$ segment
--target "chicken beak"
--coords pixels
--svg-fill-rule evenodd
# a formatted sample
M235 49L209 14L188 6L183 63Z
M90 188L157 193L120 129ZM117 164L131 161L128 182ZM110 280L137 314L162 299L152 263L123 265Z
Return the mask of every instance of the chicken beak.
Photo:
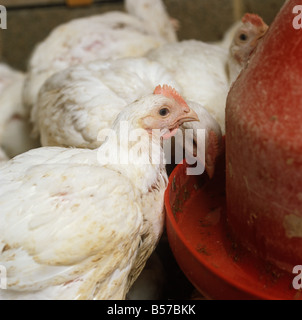
M190 112L186 111L179 117L177 121L179 125L181 125L186 122L200 121L198 116L194 110L190 109L189 110L189 111Z

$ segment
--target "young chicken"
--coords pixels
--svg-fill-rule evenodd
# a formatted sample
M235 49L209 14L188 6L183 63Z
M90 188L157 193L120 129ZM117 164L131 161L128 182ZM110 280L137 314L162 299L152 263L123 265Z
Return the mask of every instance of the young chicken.
M126 58L124 59L91 62L85 65L74 66L57 73L47 80L41 89L37 102L32 111L32 120L35 125L35 132L41 136L41 142L43 146L59 146L68 147L95 148L101 145L102 141L97 138L100 129L110 128L117 115L128 104L152 92L157 84L167 84L178 89L179 86L168 71L159 63L143 58ZM221 132L218 124L203 107L194 102L186 101L203 121L198 123L191 128L194 132L194 140L199 149L198 155L204 155L202 148L206 147L206 159L199 160L205 166L208 173L212 175L221 142ZM208 139L212 144L204 146L197 141L197 129L206 129L206 136L211 135L214 139ZM165 144L166 155L169 145Z
M264 36L268 29L268 27L262 19L262 18L257 15L253 14L245 14L239 27L234 37L229 50L228 68L230 79L230 83L234 82L241 71L248 63L249 59L251 55L254 51L257 46L260 39Z
M225 33L220 41L217 41L212 44L214 44L218 45L227 50L229 50L230 47L235 36L235 35L241 26L243 21L239 20L235 22L234 22Z
M231 46L230 50L232 57L229 56L229 51L217 45L205 43L200 41L192 40L187 40L175 43L165 45L159 48L150 51L146 56L150 59L159 62L169 70L182 89L183 96L187 99L197 102L204 106L220 125L223 135L225 132L225 109L226 99L232 80L239 72L253 50L256 46L258 41L263 35L266 28L265 24L260 22L257 16L248 14L244 16L243 23L237 32L235 39ZM237 43L236 39L242 32L248 37L246 41ZM242 57L242 60L232 58L236 55ZM232 78L230 80L229 72Z
M158 84L167 84L179 90L178 85L160 63L149 61L145 58L126 58L115 60L100 60L71 67L57 73L48 79L41 88L37 102L32 110L31 117L35 132L41 136L41 142L43 146L54 146L92 148L99 147L101 142L97 140L98 133L101 129L110 128L119 113L126 105L147 94L151 93Z
M61 25L54 29L47 38L36 47L30 59L28 67L28 76L26 80L23 95L24 101L29 113L35 101L40 88L46 79L56 72L77 64L84 63L100 59L114 59L126 57L135 57L142 56L151 49L156 48L168 42L172 42L177 40L177 36L169 20L164 6L161 0L125 0L125 6L129 13L115 11L93 16L76 19Z
M226 66L228 54L227 50L225 50L218 46L195 40L186 40L179 42L165 45L148 53L147 57L152 60L161 63L166 69L170 71L173 77L179 84L182 89L182 93L185 98L199 103L204 106L220 125L223 133L225 126L225 115L224 106L229 87L228 76L226 72Z
M177 128L187 121L198 121L197 116L174 89L166 86L156 88L154 92L125 107L114 122L108 138L99 149L92 150L49 147L32 150L9 161L0 168L0 264L7 269L7 290L0 290L0 299L125 299L127 292L140 273L148 258L154 250L163 231L164 217L164 194L167 184L167 178L164 162L152 161L162 154L160 141L171 136ZM123 121L128 124L128 140L121 128ZM132 156L128 157L129 163L123 165L125 152ZM117 157L115 162L106 162L112 155ZM133 139L135 133L144 139Z
M28 119L25 115L26 114L24 106L22 102L22 91L25 75L21 72L15 70L3 63L0 63L0 145L9 157L13 157L38 146L38 142L31 138L31 131L32 129Z
M131 15L136 17L142 21L148 31L153 34L158 35L165 39L169 42L177 42L177 36L175 30L175 26L178 22L174 19L170 18L167 12L162 0L138 0L126 0L125 5L127 12Z

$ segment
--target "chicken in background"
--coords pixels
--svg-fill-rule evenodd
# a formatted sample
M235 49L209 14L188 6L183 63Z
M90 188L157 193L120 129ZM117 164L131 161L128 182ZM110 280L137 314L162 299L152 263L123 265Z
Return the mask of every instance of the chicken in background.
M159 87L150 94L125 107L111 126L117 136L115 145L110 138L99 148L95 150L49 147L32 150L16 157L0 167L0 264L7 269L7 290L0 290L0 299L87 299L125 299L127 292L139 275L149 257L156 247L163 230L164 220L164 194L168 181L164 163L151 163L150 151L163 152L159 144L160 138L168 139L186 121L198 121L198 117L175 90L167 86ZM142 143L138 141L130 146L119 136L122 121L128 121L129 131L142 128L147 136L149 143ZM121 151L139 150L128 164L121 164L121 157L116 163L100 164L100 156L111 152L116 147Z
M185 99L191 100L199 103L206 108L219 124L224 133L224 120L225 118L223 106L225 102L226 96L229 88L228 79L225 69L227 58L227 51L218 46L195 40L185 40L180 42L171 44L167 44L157 49L153 50L146 55L148 59L161 63L172 75L175 80L180 86Z
M241 26L242 25L242 21L240 20L235 22L234 22L224 34L222 39L219 41L213 42L213 44L217 45L227 50L229 50L230 47L237 32Z
M170 85L179 91L179 87L163 66L156 62L149 61L145 58L125 58L114 60L100 60L67 68L55 74L47 80L40 90L37 102L32 109L31 118L34 125L34 132L40 135L42 146L55 146L88 148L92 149L98 147L102 144L98 139L99 130L110 128L117 116L125 106L142 97L153 92L155 86L166 84Z
M197 102L204 106L220 125L223 135L225 132L225 112L226 98L233 80L237 77L242 67L246 64L249 57L257 45L259 39L263 36L267 26L263 23L258 22L262 19L255 15L248 14L243 17L243 24L241 24L235 35L235 39L228 50L219 45L210 44L195 40L186 40L176 43L166 44L156 49L151 50L147 55L149 59L161 63L172 75L182 89L183 96L187 99ZM237 37L243 33L247 36L246 41L237 42ZM239 56L241 59L233 58Z
M41 136L42 146L55 146L88 148L92 149L100 146L103 141L98 139L99 131L110 127L119 113L130 103L152 92L157 84L168 84L179 90L179 86L170 74L161 64L144 58L127 58L122 59L103 61L96 61L83 65L74 66L57 73L48 79L42 87L37 102L32 110L32 117L34 121L36 134ZM202 122L192 122L192 126L182 125L175 137L181 137L180 131L184 131L186 128L194 130L194 139L197 141L196 133L198 129L206 129L206 156L204 164L209 175L212 176L214 171L216 158L219 154L221 141L221 132L218 123L198 103L188 102L189 106L197 113ZM158 259L152 256L129 293L128 299L159 299L162 292L165 275ZM194 153L203 155L203 145L197 143L193 146L198 147L200 151ZM172 146L164 140L165 151ZM209 135L215 139L208 139ZM172 150L176 150L174 145Z
M4 63L0 63L0 145L7 156L11 158L26 151L39 146L39 142L31 137L31 132L32 128L26 115L25 109L22 100L22 90L25 78L25 74L19 71L13 69Z
M150 34L159 35L164 39L169 42L176 42L177 40L176 29L178 29L178 22L173 18L169 17L165 6L162 0L125 0L125 8L128 13L132 16L137 17L144 25Z
M235 34L229 50L228 69L231 84L236 80L238 76L241 71L248 63L250 57L256 48L260 39L265 35L268 29L268 25L264 22L262 18L257 15L253 14L245 14L238 29Z
M32 116L35 126L35 132L41 136L41 142L43 146L55 146L88 148L92 149L100 146L103 142L98 135L100 130L110 128L118 113L128 104L152 92L154 87L158 84L167 84L182 92L178 84L164 66L155 61L151 61L145 58L126 58L116 60L96 61L83 65L74 66L57 73L48 79L41 88L37 102L32 110ZM205 109L197 103L186 101L190 108L194 110L203 121L188 127L185 123L181 128L182 132L186 129L193 129L194 133L193 138L199 150L198 154L203 155L203 147L206 151L206 162L200 160L211 177L213 173L216 159L221 150L221 131L219 125ZM206 129L206 139L209 143L204 146L197 139L197 129ZM165 143L165 151L171 146ZM175 136L180 137L180 132Z
M23 92L23 99L29 113L36 100L40 88L43 84L45 80L56 72L77 64L81 64L99 59L116 59L126 57L137 57L142 56L151 49L159 47L165 43L177 41L177 36L171 21L161 0L125 0L125 7L130 13L114 11L93 16L76 19L56 27L44 41L37 45L32 54L28 66L28 73Z

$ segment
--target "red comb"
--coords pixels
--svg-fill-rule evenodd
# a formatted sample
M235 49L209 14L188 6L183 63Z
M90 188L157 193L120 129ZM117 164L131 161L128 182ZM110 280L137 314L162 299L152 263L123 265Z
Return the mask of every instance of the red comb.
M160 94L170 98L172 98L181 105L186 108L188 108L188 106L184 99L182 97L175 89L170 86L165 84L164 86L159 85L155 88L154 92L155 96L156 94Z
M252 24L257 27L260 27L265 25L265 23L261 17L255 14L246 13L243 17L242 20L243 23L248 23L248 22Z

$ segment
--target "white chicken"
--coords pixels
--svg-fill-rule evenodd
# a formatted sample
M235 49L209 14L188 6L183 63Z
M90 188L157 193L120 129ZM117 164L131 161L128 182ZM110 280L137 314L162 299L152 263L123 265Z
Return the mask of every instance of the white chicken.
M157 84L167 84L179 90L179 86L168 71L159 63L143 58L126 58L124 59L91 62L85 65L74 66L57 73L48 79L41 89L37 102L32 111L32 119L35 125L35 131L41 135L41 142L43 146L54 146L90 148L95 148L101 145L102 141L98 137L99 130L109 128L120 111L128 104L152 92ZM221 144L221 132L218 124L203 107L196 103L187 100L188 105L205 121L187 127L186 122L182 129L194 129L194 139L199 150L198 154L204 155L202 148L206 147L206 159L200 159L210 176L213 174L215 160L218 155ZM212 143L205 146L197 142L197 129L205 129L207 137L211 135L213 139L206 139Z
M260 39L264 36L268 29L268 25L264 22L262 18L257 15L247 13L243 17L238 29L235 33L233 40L229 49L228 69L230 80L230 84L234 82L241 71L247 64L251 55L254 51L257 46Z
M239 20L235 22L234 22L224 34L222 39L219 41L214 42L213 44L218 45L227 50L229 50L230 47L237 32L241 26L243 21Z
M169 42L177 42L177 36L175 30L178 23L175 19L169 17L168 13L162 0L125 0L125 6L126 10L129 14L138 18L144 25L150 34L158 35L165 39Z
M152 48L156 48L165 43L176 41L177 37L163 4L161 0L125 0L125 6L129 13L115 11L93 16L76 19L61 25L54 29L47 38L36 47L30 59L28 67L28 76L25 83L23 94L23 100L29 112L35 101L39 90L46 79L57 71L62 70L70 66L100 59L114 59L126 57L133 57L142 56Z
M126 58L115 60L100 60L71 67L57 73L48 79L42 87L39 94L37 102L32 110L31 117L34 127L34 132L40 134L42 146L54 146L90 148L97 148L101 144L97 139L98 133L101 129L110 128L116 117L125 106L143 96L151 93L158 84L168 84L175 88L179 91L179 87L170 74L159 63L150 61L145 58Z
M231 54L236 56L240 51L244 61L240 61L229 56L229 50L225 49L219 45L210 44L194 40L187 40L175 43L163 45L159 48L150 51L146 56L150 59L159 62L169 70L182 89L182 93L185 98L199 103L204 106L220 125L223 135L225 132L225 110L226 98L233 79L238 75L246 60L257 44L258 39L262 37L266 24L259 25L259 21L254 15L248 14L243 19L243 24L241 24L235 35L236 39L242 32L248 36L244 42L233 42L231 46ZM230 77L228 68L230 69L232 80Z
M156 246L163 229L164 218L163 207L163 198L167 183L167 178L164 163L151 162L150 151L161 154L160 137L167 138L184 122L198 120L197 115L188 107L183 99L170 86L156 87L154 92L127 106L118 116L112 127L116 137L115 144L109 139L97 150L48 147L32 150L16 157L0 168L0 264L7 269L7 290L0 290L0 299L124 299L130 287L141 271L146 261ZM120 128L124 120L128 123L128 135L139 128L147 137L147 143L139 139L128 144L120 134ZM101 164L104 155L110 154L116 147L119 151L116 163ZM129 157L129 164L120 164L123 153L132 151L135 157Z
M0 63L0 145L6 153L8 157L13 157L16 155L20 154L33 148L39 146L39 142L31 138L31 126L27 118L24 106L22 102L22 90L25 77L24 73L15 70L3 63Z
M176 43L165 45L148 53L147 57L152 60L159 62L171 72L173 77L182 88L182 92L185 98L199 103L205 107L216 120L219 124L223 133L225 129L225 115L224 106L229 87L228 76L226 72L226 66L228 54L227 50L221 48L221 47L195 40L187 40Z

